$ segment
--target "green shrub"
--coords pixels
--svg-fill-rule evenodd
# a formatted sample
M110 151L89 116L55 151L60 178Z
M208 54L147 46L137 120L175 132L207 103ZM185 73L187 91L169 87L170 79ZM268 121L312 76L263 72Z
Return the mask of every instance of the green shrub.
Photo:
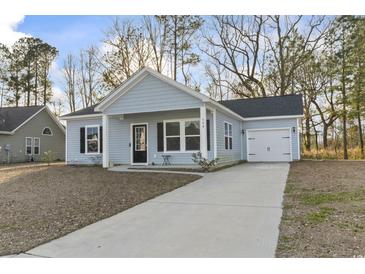
M44 151L42 159L43 161L47 162L47 163L49 166L51 162L54 161L55 157L54 153L50 150L49 150L45 152Z
M214 160L209 160L203 157L202 156L201 152L197 152L192 154L192 159L194 163L198 163L200 165L204 172L208 172L211 168L211 167L216 166L216 165L218 162L218 158L212 159Z

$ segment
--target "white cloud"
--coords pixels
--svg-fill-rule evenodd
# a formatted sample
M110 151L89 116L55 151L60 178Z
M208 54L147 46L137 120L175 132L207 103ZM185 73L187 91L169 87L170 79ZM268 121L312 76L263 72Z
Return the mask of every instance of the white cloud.
M17 26L21 23L23 22L25 16L24 15L6 14L1 14L0 19L0 43L2 43L9 46L11 45L17 40L22 37L27 36L32 36L29 34L23 33L17 31Z

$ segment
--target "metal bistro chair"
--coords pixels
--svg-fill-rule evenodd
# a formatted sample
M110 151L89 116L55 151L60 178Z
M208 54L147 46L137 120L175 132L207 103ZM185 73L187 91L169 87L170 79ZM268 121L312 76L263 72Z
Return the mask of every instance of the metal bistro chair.
M167 155L166 154L162 155L163 159L163 163L162 166L166 166L171 165L170 161L171 155Z

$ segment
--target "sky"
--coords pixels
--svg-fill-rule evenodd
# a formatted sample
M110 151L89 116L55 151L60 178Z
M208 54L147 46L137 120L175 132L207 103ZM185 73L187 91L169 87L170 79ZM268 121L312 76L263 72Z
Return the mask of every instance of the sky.
M90 46L101 46L105 31L112 22L115 16L31 16L13 15L8 17L0 16L0 42L10 46L18 39L25 36L30 36L39 38L58 49L59 53L50 71L50 77L53 83L54 92L56 97L60 98L64 98L62 73L60 69L62 67L64 59L68 53L78 54L80 49L84 49ZM133 19L131 16L123 16L124 18Z

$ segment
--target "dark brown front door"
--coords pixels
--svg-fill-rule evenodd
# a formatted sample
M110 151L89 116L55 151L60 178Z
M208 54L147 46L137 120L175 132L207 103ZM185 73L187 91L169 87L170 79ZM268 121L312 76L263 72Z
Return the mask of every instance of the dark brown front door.
M147 127L146 123L141 125L133 125L133 163L147 163Z

